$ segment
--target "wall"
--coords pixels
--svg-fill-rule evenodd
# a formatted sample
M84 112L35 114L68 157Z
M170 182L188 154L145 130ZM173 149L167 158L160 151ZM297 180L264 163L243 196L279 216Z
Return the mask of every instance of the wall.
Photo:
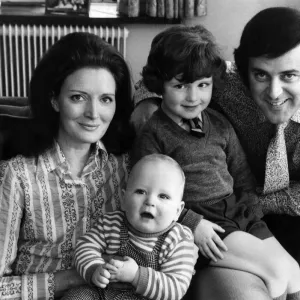
M300 9L300 4L299 0L207 0L207 15L205 16L185 21L186 24L195 24L200 23L207 27L213 34L221 47L222 53L225 59L231 60L232 58L233 49L238 45L240 36L244 26L250 19L254 15L259 11L265 8L273 6L287 6ZM135 83L140 77L140 73L142 68L146 62L147 57L153 37L162 30L171 25L149 25L133 24L127 26L130 32L128 41L127 60L131 67L134 81Z

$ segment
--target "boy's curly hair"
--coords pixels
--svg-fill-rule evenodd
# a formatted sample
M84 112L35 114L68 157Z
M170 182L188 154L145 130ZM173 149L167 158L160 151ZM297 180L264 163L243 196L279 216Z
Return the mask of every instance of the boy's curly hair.
M215 85L221 84L226 68L226 63L221 57L213 36L206 28L200 25L194 26L176 25L165 30L158 34L153 40L147 62L142 71L142 75L144 83L148 90L161 95L163 92L163 86L165 82L170 80L180 74L183 81L189 83L193 82L201 78L212 76Z

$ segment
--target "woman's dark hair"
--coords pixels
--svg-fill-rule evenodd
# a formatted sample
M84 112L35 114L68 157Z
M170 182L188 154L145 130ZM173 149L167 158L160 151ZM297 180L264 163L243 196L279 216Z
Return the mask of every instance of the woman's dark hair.
M267 58L276 58L284 54L297 46L300 42L300 13L298 10L286 7L272 7L263 10L256 14L245 26L241 37L239 47L234 50L234 57L238 72L246 86L249 86L248 77L248 72L249 58L254 57L264 56Z
M213 76L214 84L218 85L221 81L226 69L226 64L219 54L219 50L214 41L213 35L204 27L199 25L195 26L176 25L167 29L155 36L152 42L151 47L146 66L143 68L142 75L144 83L149 90L158 94L163 94L163 83L168 81L182 73L181 81L189 83L193 82L201 78Z
M67 77L78 69L87 67L107 69L113 76L116 82L116 109L115 114L105 134L102 139L108 152L118 154L130 149L133 136L133 131L129 123L130 116L133 109L132 97L132 83L129 69L122 55L111 45L104 41L99 36L89 33L77 32L66 35L58 41L47 51L38 64L34 71L30 82L29 91L29 99L33 118L31 130L33 134L33 140L27 155L39 155L47 149L53 146L54 140L57 135L59 127L59 114L53 108L51 104L51 99L58 96L64 82Z

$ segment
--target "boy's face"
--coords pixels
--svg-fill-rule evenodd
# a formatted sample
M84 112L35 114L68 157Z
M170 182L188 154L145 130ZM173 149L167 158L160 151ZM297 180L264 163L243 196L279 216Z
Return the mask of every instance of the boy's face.
M135 166L131 173L124 196L122 200L122 208L125 213L130 224L139 231L145 233L157 233L167 228L172 222L177 220L184 206L182 199L184 185L182 175L177 169L168 162L160 161L145 161Z
M258 106L262 111L266 117L271 123L276 124L283 123L289 120L300 108L300 44L288 52L277 58L267 58L263 56L249 59L249 66L248 71L249 81L249 85L252 96Z
M207 107L210 102L212 93L213 83L213 77L204 78L197 80L192 83L185 83L180 80L180 75L171 80L164 83L164 88L162 106L163 111L174 121L177 123L181 121L182 118L187 119L192 119L196 117Z

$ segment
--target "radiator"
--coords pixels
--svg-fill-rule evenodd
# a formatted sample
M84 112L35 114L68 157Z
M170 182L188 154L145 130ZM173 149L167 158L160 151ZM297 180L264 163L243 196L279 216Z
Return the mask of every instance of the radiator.
M88 32L96 34L114 46L126 57L126 43L129 32L126 27L85 26L75 26L69 25L65 26L51 25L25 25L3 24L0 27L0 97L28 97L28 85L33 71L39 60L46 50L62 36L75 31Z

